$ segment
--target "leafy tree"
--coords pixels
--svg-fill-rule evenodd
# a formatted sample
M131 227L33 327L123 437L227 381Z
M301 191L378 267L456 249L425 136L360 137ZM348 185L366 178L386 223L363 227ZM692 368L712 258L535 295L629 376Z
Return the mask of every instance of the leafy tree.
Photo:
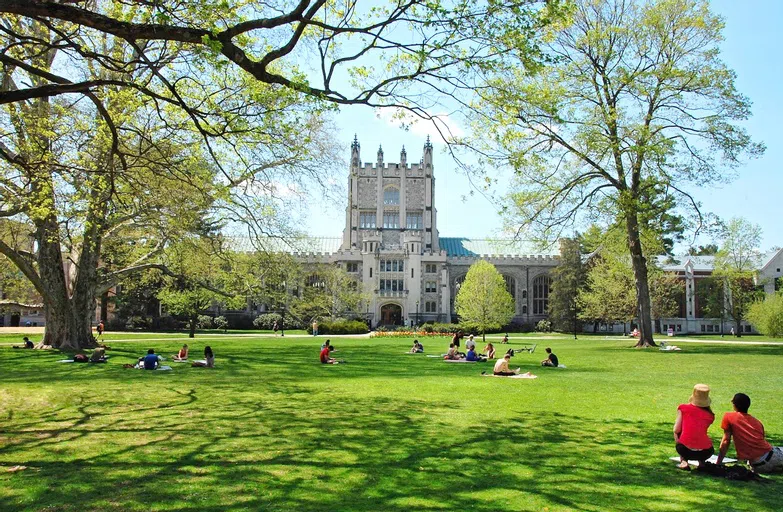
M291 236L294 225L282 191L303 190L328 184L328 167L335 161L333 137L328 136L328 114L338 105L357 104L406 108L417 119L432 119L433 96L422 91L451 91L451 95L472 94L476 79L493 66L499 66L510 52L532 61L536 55L533 33L560 13L560 2L470 2L466 0L396 3L368 8L324 2L235 3L200 0L185 2L66 1L32 0L1 2L0 61L3 65L0 91L0 217L27 225L36 243L15 245L0 241L0 252L16 265L42 297L46 313L46 342L58 347L80 348L92 343L90 320L96 297L121 280L151 267L165 271L160 258L167 245L204 230L201 224L243 226L252 237Z
M765 335L775 337L783 337L783 296L778 293L768 296L762 301L758 301L751 304L747 311L746 318L757 328L759 332Z
M717 254L719 249L718 245L714 244L709 244L705 245L700 245L697 247L689 247L688 254L692 256L702 256L713 255Z
M470 267L455 299L455 310L462 320L475 325L481 332L484 341L487 329L498 329L509 322L514 317L514 303L511 295L506 288L506 283L502 276L492 264L484 260L479 260Z
M669 215L675 202L698 211L698 205L683 187L695 182L703 186L727 180L745 155L758 156L765 148L753 142L739 123L750 116L750 101L735 90L735 75L718 57L724 23L703 0L589 0L575 4L571 23L552 26L551 35L542 44L542 52L551 59L534 72L521 66L516 70L501 67L488 88L481 90L480 111L474 132L481 136L464 143L480 148L486 163L510 166L515 172L512 219L550 242L582 218L615 211L622 223L633 272L640 331L639 346L655 345L653 339L648 262L641 235L647 212L658 209L658 224L672 224Z
M761 259L760 245L762 232L760 227L742 218L732 218L725 226L722 235L721 247L715 256L713 278L723 283L723 289L718 302L714 295L711 300L714 308L723 308L725 315L733 320L735 324L734 332L737 337L741 337L741 322L745 317L751 305L763 297L763 291L759 289L757 280Z
M579 290L585 285L585 276L579 242L574 239L561 239L560 252L560 263L552 272L552 286L549 296L548 316L556 330L565 332L573 330L575 338L577 330L577 320L580 316L579 305L577 299Z

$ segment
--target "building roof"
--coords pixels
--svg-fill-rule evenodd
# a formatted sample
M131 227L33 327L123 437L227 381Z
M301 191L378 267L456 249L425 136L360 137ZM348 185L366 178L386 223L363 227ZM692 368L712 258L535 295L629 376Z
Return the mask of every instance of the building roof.
M472 257L489 255L506 256L523 256L533 254L556 254L555 252L543 253L539 251L534 251L527 243L513 239L475 239L459 237L440 237L440 248L446 251L448 257Z
M280 238L266 238L261 243L261 247L255 245L250 238L238 236L231 239L234 248L239 251L250 252L260 250L272 252L293 253L331 254L335 253L339 250L342 243L342 237L307 237L293 238L284 240Z

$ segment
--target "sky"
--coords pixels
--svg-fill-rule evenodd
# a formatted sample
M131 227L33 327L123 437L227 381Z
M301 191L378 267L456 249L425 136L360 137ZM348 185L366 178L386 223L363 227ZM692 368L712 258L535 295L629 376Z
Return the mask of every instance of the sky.
M738 178L731 183L720 187L701 188L696 184L691 184L694 195L702 204L703 211L711 212L723 219L739 216L761 226L763 231L762 250L783 245L783 127L783 72L779 52L783 42L778 26L783 16L783 0L711 0L711 8L725 19L724 41L721 48L723 61L737 73L736 88L751 99L753 116L744 125L754 140L765 142L767 149L762 157L748 162L738 170ZM345 167L339 174L347 184L349 145L356 134L361 145L361 161L374 163L379 145L383 146L385 162L399 162L399 152L405 145L409 163L418 161L427 135L431 135L434 148L435 204L438 214L438 228L441 236L459 236L471 238L488 238L504 236L502 219L497 213L499 206L477 190L444 150L444 145L435 129L428 125L415 125L406 131L386 116L366 107L346 107L336 117L339 141L345 148ZM316 201L308 219L307 230L311 236L342 236L346 205ZM703 237L694 242L704 244L712 241ZM678 249L684 252L687 244Z

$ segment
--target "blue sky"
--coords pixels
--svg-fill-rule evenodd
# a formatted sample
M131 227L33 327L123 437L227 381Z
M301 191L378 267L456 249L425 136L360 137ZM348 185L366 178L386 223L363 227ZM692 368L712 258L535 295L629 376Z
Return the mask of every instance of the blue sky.
M783 143L782 137L783 113L781 94L783 90L783 72L779 52L783 40L777 28L783 16L783 0L754 0L743 2L732 0L711 0L712 10L724 17L726 24L722 49L723 59L737 74L736 87L753 101L753 116L745 125L752 136L766 144L767 150L763 157L749 162L739 172L736 180L719 188L695 189L694 194L705 210L725 219L740 215L763 228L762 250L783 245ZM433 135L436 185L435 205L438 211L438 226L441 236L459 236L482 238L502 235L502 221L497 214L498 206L479 193L470 194L474 188L467 177L460 173L451 157L443 153L443 145ZM361 144L362 161L375 161L379 144L383 145L386 162L398 162L400 149L405 145L409 162L418 160L427 133L435 135L434 128L427 126L415 126L406 132L368 108L352 107L342 109L336 118L340 141L345 147L345 161L349 158L348 146L356 133ZM341 236L344 223L345 204L322 203L313 206L307 228L312 236ZM346 167L339 174L343 183L348 172ZM710 242L702 238L698 243Z

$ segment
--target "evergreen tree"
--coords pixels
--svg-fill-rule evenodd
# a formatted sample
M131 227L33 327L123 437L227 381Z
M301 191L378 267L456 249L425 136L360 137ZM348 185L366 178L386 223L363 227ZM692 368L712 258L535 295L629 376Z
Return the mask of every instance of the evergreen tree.
M555 330L563 332L573 331L576 338L576 332L582 330L577 325L580 311L577 299L578 293L585 283L585 276L579 242L575 239L560 239L560 264L550 273L553 280L549 296L549 318Z

